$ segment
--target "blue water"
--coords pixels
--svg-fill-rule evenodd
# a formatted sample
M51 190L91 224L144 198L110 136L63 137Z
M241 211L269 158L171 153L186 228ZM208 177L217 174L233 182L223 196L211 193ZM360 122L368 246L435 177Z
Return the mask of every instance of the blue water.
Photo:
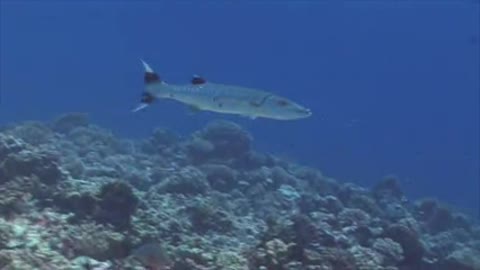
M154 127L168 127L185 136L214 119L222 118L237 122L253 133L257 150L272 152L320 169L325 174L341 180L371 186L388 174L397 174L409 198L421 196L436 197L472 211L478 211L479 178L479 3L474 1L425 1L417 5L411 1L305 2L221 3L198 4L186 3L112 3L54 3L1 1L0 26L0 124L29 120L49 120L64 112L81 111L90 113L93 121L122 136L134 137L147 136ZM188 82L192 74L199 74L211 81L266 89L291 98L311 108L315 114L309 119L291 122L282 122L260 119L254 120L203 112L192 117L183 105L163 100L142 113L131 114L130 110L138 103L143 86L143 71L139 58L145 59L167 82L176 83Z

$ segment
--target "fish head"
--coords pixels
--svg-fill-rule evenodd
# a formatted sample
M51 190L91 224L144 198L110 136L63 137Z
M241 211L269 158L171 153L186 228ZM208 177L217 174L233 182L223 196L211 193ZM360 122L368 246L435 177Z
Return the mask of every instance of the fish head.
M312 115L311 110L301 105L283 97L273 95L266 99L264 103L260 109L261 113L266 117L279 120L292 120L306 118Z

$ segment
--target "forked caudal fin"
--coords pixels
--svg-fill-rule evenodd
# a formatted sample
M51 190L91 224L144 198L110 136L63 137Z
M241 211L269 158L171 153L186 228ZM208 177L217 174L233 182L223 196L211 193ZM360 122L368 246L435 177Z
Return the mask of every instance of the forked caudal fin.
M153 70L145 61L141 59L141 61L144 67L145 71L144 79L145 83L145 84L149 84L154 83L161 82L159 75L155 72Z
M151 84L162 82L159 76L144 60L140 59L143 65L145 71L144 76L144 82L146 86L147 86ZM143 91L140 103L137 107L132 110L132 112L136 112L146 108L154 101L155 101L155 97L150 93L146 91Z

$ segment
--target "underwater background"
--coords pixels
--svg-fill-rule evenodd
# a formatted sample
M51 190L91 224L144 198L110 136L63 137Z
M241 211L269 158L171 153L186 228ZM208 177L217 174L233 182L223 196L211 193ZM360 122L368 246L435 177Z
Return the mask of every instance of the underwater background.
M192 3L188 2L91 2L81 3L2 1L0 50L1 123L48 118L67 111L89 112L94 121L124 136L137 137L144 136L157 126L168 127L184 135L214 118L232 119L255 133L257 147L293 158L321 169L329 175L369 186L388 174L396 174L403 182L410 196L436 196L462 207L472 209L478 208L479 186L479 2L469 1L420 2L382 1L319 2L311 1L229 3L225 2ZM200 74L210 81L266 89L301 102L314 111L312 118L296 122L279 122L259 119L254 121L229 116L204 113L191 117L181 105L163 101L142 114L131 114L130 110L138 103L143 87L143 70L139 58L145 59L167 82L180 83L189 81L192 74Z
M141 160L148 159L155 164L158 154L167 160L160 164L191 164L185 174L211 175L212 168L206 169L195 163L198 156L181 147L192 135L215 143L209 132L223 134L222 127L234 138L231 142L249 142L239 148L274 156L282 161L260 162L256 165L275 169L286 162L321 170L320 182L330 177L341 183L351 183L360 188L379 190L388 189L399 200L397 185L408 200L434 198L468 214L472 221L480 217L480 135L479 80L480 66L479 1L319 1L197 2L111 1L68 2L2 1L0 5L0 123L5 149L0 155L14 155L8 136L25 140L13 144L60 148L71 143L76 145L70 154L62 154L59 162L68 172L72 163L62 159L70 155L84 158L83 147L99 153L106 151L127 156L116 163L134 167L137 174L146 173ZM162 99L142 112L130 113L140 100L144 86L141 59L145 59L166 82L175 84L189 82L194 73L214 82L265 89L299 102L314 111L310 118L295 121L255 120L235 116L204 112L192 115L183 104ZM182 185L170 187L164 182L145 184L138 175L126 180L141 192L147 192L151 186L161 194L175 194ZM69 172L71 177L88 181L100 176L112 178L129 175L116 167L104 164L106 173ZM62 125L69 121L83 128L90 125L81 115L63 115L71 112L87 113L90 124L106 130L78 130L47 124L41 128L25 121L47 123L59 117ZM310 189L292 180L278 180L281 194L295 197ZM234 170L242 193L255 177L238 180L244 168L236 163L239 156L228 157L234 160L226 166ZM418 258L400 259L396 258L384 264L405 269L420 269ZM251 269L295 269L253 258ZM141 155L116 147L120 140L132 140L141 146ZM428 232L440 232L461 226L452 221L437 228L429 218L426 227ZM346 207L350 204L338 186L322 195L337 197ZM110 150L99 149L80 138L99 138ZM197 183L187 187L201 194L217 188ZM41 142L30 141L39 128L42 134L56 134ZM448 256L455 248L432 251L430 258ZM168 130L180 136L174 140L163 132L151 134L158 128ZM411 235L400 228L390 228L390 235ZM433 264L433 269L458 269L442 262L441 266ZM100 262L112 256L105 250L100 257L91 256ZM176 264L175 269L204 269L200 267ZM5 179L18 177L7 170L0 174ZM149 255L152 250L143 246L135 252ZM205 155L206 163L225 156ZM406 250L414 240L404 242L394 239ZM145 238L138 236L131 246L140 246ZM308 173L296 171L294 176L303 180ZM479 244L466 244L477 255ZM69 205L65 210L78 214L78 208ZM374 210L361 208L372 216L381 215ZM170 228L149 238L161 238ZM336 265L338 269L368 269ZM157 203L165 198L145 198L145 202L152 200ZM103 222L109 218L94 216L94 220ZM287 242L288 238L272 237L276 241ZM44 196L33 192L44 205ZM371 196L382 207L377 193ZM83 164L95 163L87 156ZM461 234L468 242L476 238ZM197 264L214 267L198 259ZM230 188L220 187L221 192L230 192ZM97 182L108 186L107 178ZM420 207L434 208L431 202ZM180 223L180 232L189 226ZM70 197L60 200L73 204ZM92 213L81 213L79 220ZM64 181L59 175L54 184ZM152 144L145 149L144 140ZM25 133L24 127L35 129ZM314 265L315 259L304 264ZM415 215L415 209L406 211ZM300 194L291 190L292 185Z

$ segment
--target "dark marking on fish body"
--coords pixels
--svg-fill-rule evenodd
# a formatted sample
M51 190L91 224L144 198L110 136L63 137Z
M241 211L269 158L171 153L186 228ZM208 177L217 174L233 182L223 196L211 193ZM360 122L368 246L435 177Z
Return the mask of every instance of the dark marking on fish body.
M142 95L141 102L145 104L149 104L153 102L155 99L155 97L149 93L145 92Z
M272 94L268 94L264 96L261 100L257 102L258 101L250 101L250 105L253 107L259 107L263 105L267 100L269 98L273 96Z
M160 80L160 76L159 78L158 74L150 72L145 72L144 79L145 83L148 84L156 82L159 82Z
M278 105L284 107L288 105L289 103L287 101L283 100L279 100L277 103Z
M215 104L216 102L217 107L222 108L224 105L223 101L222 103L220 97L218 96L214 96L212 99Z
M253 107L260 107L260 104L255 101L250 101L250 103L249 104Z

